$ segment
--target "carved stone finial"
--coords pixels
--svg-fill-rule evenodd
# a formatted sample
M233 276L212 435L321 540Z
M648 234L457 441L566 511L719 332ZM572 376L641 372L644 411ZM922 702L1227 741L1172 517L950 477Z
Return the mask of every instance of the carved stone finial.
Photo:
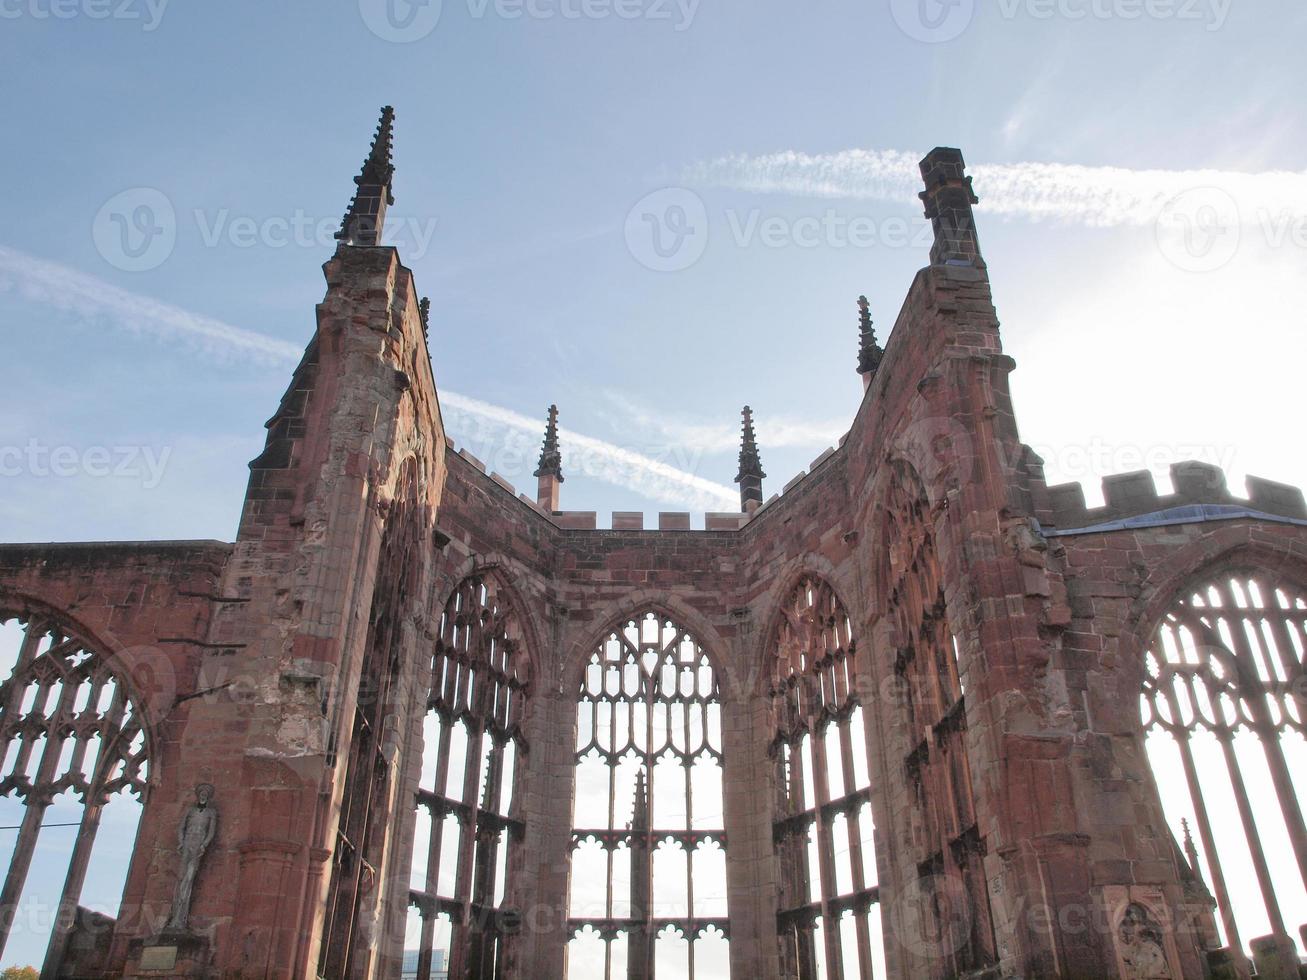
M558 436L558 410L556 405L550 405L548 412L548 416L544 439L537 469L533 475L538 477L547 476L553 476L561 483L564 479L561 472L561 454Z
M858 298L859 318L859 336L858 373L869 379L874 375L883 358L884 350L877 342L870 313L868 300L865 295Z
M424 336L424 338L429 338L430 314L430 300L426 297L422 297L419 302L419 314Z
M564 480L561 469L561 453L558 434L558 410L556 405L550 405L544 439L537 469L534 474L538 478L537 503L540 508L550 513L558 512L560 506L561 484Z
M1197 849L1192 837L1189 823L1185 817L1181 820L1184 839L1183 846L1186 858L1189 864L1194 878L1201 883L1202 879Z
M741 506L742 511L751 511L763 503L762 482L766 475L762 468L754 429L752 410L747 404L742 411L743 420L741 449L739 455L739 470L734 481L740 484Z
M382 237L386 208L394 203L392 188L394 169L392 160L394 108L386 105L381 111L381 118L368 155L358 176L354 178L357 189L335 237L346 245L379 246Z
M215 835L218 821L218 809L212 802L215 789L211 783L201 783L194 788L196 802L184 812L178 827L178 851L182 861L167 929L180 931L187 928L194 884L200 864Z
M919 195L924 204L926 217L933 223L934 243L931 250L931 265L985 266L978 244L972 207L979 201L972 188L972 178L965 173L966 166L960 149L940 147L932 150L919 166L927 189Z
M633 810L632 829L638 831L648 831L649 825L647 788L645 770L643 766L636 774L636 783Z

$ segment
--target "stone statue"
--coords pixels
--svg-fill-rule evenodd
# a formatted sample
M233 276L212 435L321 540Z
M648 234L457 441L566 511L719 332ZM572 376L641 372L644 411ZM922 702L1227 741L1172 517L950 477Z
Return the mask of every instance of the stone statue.
M1133 980L1174 980L1162 943L1163 938L1160 930L1143 906L1133 903L1126 908L1119 927L1122 957L1126 976Z
M178 828L178 851L181 856L181 867L168 925L169 930L184 930L187 926L195 878L204 855L213 839L217 828L218 814L217 808L211 803L214 792L213 784L201 783L195 787L196 802L183 815Z

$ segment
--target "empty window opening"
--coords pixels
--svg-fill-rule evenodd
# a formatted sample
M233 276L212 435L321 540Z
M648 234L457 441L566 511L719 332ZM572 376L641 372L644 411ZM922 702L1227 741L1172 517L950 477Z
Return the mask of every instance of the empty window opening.
M771 696L776 728L772 749L777 768L778 799L773 833L782 871L778 915L783 975L807 980L864 980L885 975L871 807L871 785L866 724L857 691L857 649L848 615L829 585L816 577L803 577L786 598L773 650Z
M582 980L729 980L720 692L710 661L695 638L667 618L652 612L630 619L609 633L590 657L579 691L569 920L568 977Z
M53 974L74 935L98 944L96 950L106 956L119 910L149 776L149 742L139 710L104 656L53 618L32 614L17 615L0 610L0 735L5 749L0 778L0 857L8 871L0 894L0 953L4 966L43 966Z
M430 665L422 771L417 799L418 814L410 882L411 936L405 941L415 980L437 980L444 976L474 976L490 980L508 975L501 943L517 918L508 906L512 873L522 859L519 850L524 826L516 804L517 771L525 743L519 726L527 692L529 661L523 649L515 612L492 575L469 577L454 590L444 608Z
M1303 823L1303 799L1307 791L1307 744L1304 714L1304 651L1307 647L1307 591L1264 571L1241 569L1211 575L1185 590L1165 615L1146 654L1140 704L1147 751L1173 838L1173 852L1193 908L1209 910L1194 924L1208 949L1226 946L1246 976L1250 943L1259 936L1273 935L1303 951L1300 927L1307 919L1307 837Z

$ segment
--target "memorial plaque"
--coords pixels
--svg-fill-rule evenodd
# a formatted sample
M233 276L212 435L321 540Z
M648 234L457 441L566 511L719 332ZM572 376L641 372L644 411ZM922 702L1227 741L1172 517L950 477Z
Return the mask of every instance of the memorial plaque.
M147 946L143 948L140 964L140 970L170 970L175 968L178 950L177 946Z

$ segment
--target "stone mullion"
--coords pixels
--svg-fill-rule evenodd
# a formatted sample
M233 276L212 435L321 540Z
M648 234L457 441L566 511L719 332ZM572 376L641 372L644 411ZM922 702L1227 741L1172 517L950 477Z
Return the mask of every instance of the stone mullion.
M92 791L97 795L86 800L69 864L62 893L58 904L54 928L48 945L42 973L54 974L62 962L69 937L74 926L75 916L100 823L103 805L98 798L98 782L93 782Z
M500 832L495 826L482 828L478 818L472 892L474 904L480 906L486 915L493 908ZM482 736L491 740L487 756L484 805L477 813L498 814L502 774L502 745L491 734L487 733ZM488 969L493 963L496 941L493 930L488 930L486 920L473 923L472 940L472 962L479 964L477 976L486 980L490 980Z
M627 968L628 980L645 980L652 976L654 957L654 938L651 932L653 896L653 861L654 839L651 833L655 803L655 786L653 760L654 746L654 712L659 701L658 688L662 662L661 651L651 677L645 674L641 650L636 649L635 659L639 669L641 692L645 701L646 736L643 763L647 773L646 788L647 826L633 835L631 857L631 903L630 914L635 923L628 935ZM669 737L670 742L670 713L667 713ZM643 637L643 626L639 625L640 637Z
M5 728L11 728L12 720L18 716L27 684L22 682L23 675L37 655L37 649L47 629L43 622L33 617L26 624L16 663L8 683L10 687L1 719L5 722ZM12 771L19 771L16 765Z
M831 909L829 900L837 890L831 829L827 821L823 806L829 801L829 790L826 761L825 738L814 734L812 741L814 788L817 797L815 811L815 832L820 870L820 901L823 924L823 941L826 952L827 972L830 980L843 980L842 962L838 921Z
M53 724L46 723L45 742L37 774L25 799L24 813L3 887L0 891L0 954L4 950L17 914L17 903L26 881L46 810L52 802L49 789L62 748L62 740L55 738L54 732L63 719L57 716Z
M332 878L331 896L324 921L323 975L329 977L344 977L343 966L348 962L353 920L352 910L359 886L363 863L362 830L365 820L358 815L361 808L365 812L371 784L360 779L349 779L350 774L360 774L371 749L370 729L364 720L362 709L356 705L355 716L346 768L345 789L337 828L336 865ZM341 860L347 851L353 866L352 873L347 876Z
M865 864L862 851L859 808L851 807L845 812L846 820L845 827L848 838L851 873L855 893L861 894L866 888ZM849 717L845 716L839 723L841 759L844 776L846 798L859 791L862 787L857 786L852 743L852 727ZM856 926L860 980L871 980L871 943L869 926L866 913L855 910L854 914Z
M1294 648L1290 635L1289 628L1291 621L1288 610L1271 607L1264 611L1264 617L1271 630L1275 657L1281 671L1291 686L1294 679L1303 669L1302 665L1294 660ZM1255 579L1264 595L1274 598L1274 590L1260 579ZM1307 649L1307 637L1304 637L1304 649ZM1292 691L1289 696L1294 697Z
M1237 974L1243 980L1247 980L1251 972L1244 950L1225 879L1190 743L1191 732L1187 729L1180 729L1175 735L1201 839L1207 856L1213 891L1216 898ZM1172 717L1181 717L1172 687L1164 693L1172 710Z
M475 863L477 823L477 788L480 784L482 727L478 719L469 718L467 726L469 730L465 758L464 783L461 797L465 808L460 816L461 828L454 894L461 906L459 917L452 927L449 971L450 977L462 977L467 968L473 926L471 908L471 896Z
M50 799L43 799L35 793L30 793L25 801L24 815L15 844L9 867L3 887L0 891L0 954L4 951L13 924L18 915L17 904L27 877L44 814L50 803Z
M45 742L37 772L25 799L24 813L3 887L0 891L0 954L5 949L17 913L17 904L25 885L45 814L52 801L51 790L65 739L57 735L68 724L76 688L63 683L53 716L44 721ZM20 647L19 664L30 665L36 658L41 634L28 630ZM126 694L122 682L115 685L115 699L106 718L115 728L120 727L122 709L113 712L114 704L125 703ZM102 738L101 754L105 758L115 758L113 738ZM43 706L48 696L47 684L41 683L35 703ZM70 877L76 869L70 866ZM79 829L79 845L83 835ZM30 759L30 750L25 755Z
M1298 863L1301 880L1307 887L1307 830L1295 787L1286 764L1276 728L1268 709L1269 692L1255 670L1257 661L1243 625L1248 619L1248 610L1240 610L1235 601L1228 575L1220 580L1218 590L1224 604L1233 612L1230 633L1234 641L1236 655L1249 665L1249 670L1236 672L1237 683L1243 688L1245 679L1256 685L1254 690L1246 692L1251 707L1255 731L1263 749L1276 792L1282 816ZM1268 673L1273 673L1268 662Z
M122 755L118 750L122 734L119 720L119 733L107 738L103 737L95 768L83 799L83 810L57 910L54 928L48 945L44 970L56 971L62 961L68 938L74 925L75 916L97 834L103 807L102 791L115 763ZM70 716L79 685L70 683L73 678L66 678L62 688L57 716L63 718ZM80 770L86 747L86 740L76 735L76 746L68 771ZM88 711L99 703L94 686L87 704ZM115 700L123 691L123 684L116 684ZM123 713L121 709L117 713L120 720Z
M1225 762L1250 855L1259 884L1264 904L1273 932L1277 935L1287 935L1283 918L1278 902L1261 840L1249 800L1240 765L1233 749L1233 733L1224 730L1216 735L1221 745Z
M428 896L433 897L437 895L439 884L439 868L443 841L445 821L443 812L438 816L435 809L429 809L431 816L424 889ZM424 906L421 911L422 924L416 980L430 980L437 912ZM453 722L440 715L441 724L437 750L437 766L431 790L435 795L443 799L448 775L449 746Z

